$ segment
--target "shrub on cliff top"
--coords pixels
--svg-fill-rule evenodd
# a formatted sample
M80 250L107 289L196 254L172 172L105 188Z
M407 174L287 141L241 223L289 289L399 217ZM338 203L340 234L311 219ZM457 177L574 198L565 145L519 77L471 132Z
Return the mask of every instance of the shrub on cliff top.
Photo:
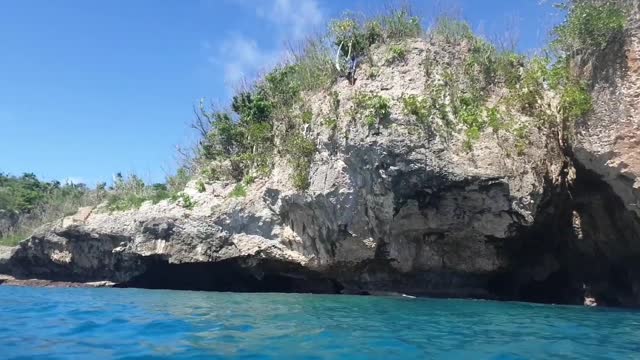
M355 59L364 56L368 53L371 46L377 43L381 43L419 37L422 35L422 26L418 17L412 15L408 7L393 10L386 14L382 15L366 21L361 21L359 16L351 13L345 14L342 19L336 20L331 23L329 28L330 35L337 50L337 63L340 64L340 56L345 60Z
M147 201L155 204L163 200L179 201L182 206L186 204L192 207L191 199L185 200L183 194L184 189L191 178L189 171L185 168L179 168L174 176L168 176L165 183L159 183L148 185L139 177L133 173L125 177L120 173L116 174L113 184L105 193L104 197L106 210L111 211L124 211L138 208ZM198 182L195 187L201 189L204 183Z
M334 84L339 75L332 58L331 50L324 37L308 39L300 51L293 51L292 55L295 66L293 76L301 91L312 91L324 89Z
M554 32L555 38L552 44L556 49L566 53L583 50L600 50L605 48L611 40L620 35L624 29L626 21L625 10L620 2L601 2L569 0L561 4L560 7L566 9L568 13L564 22L554 28Z
M443 16L438 18L430 33L439 37L450 43L458 43L464 40L472 40L475 36L471 28L467 22L446 16Z
M386 41L395 40L401 40L411 38L420 37L423 32L419 17L412 15L411 10L407 7L402 7L404 8L393 10L387 14L381 16L379 20L382 25L382 32Z

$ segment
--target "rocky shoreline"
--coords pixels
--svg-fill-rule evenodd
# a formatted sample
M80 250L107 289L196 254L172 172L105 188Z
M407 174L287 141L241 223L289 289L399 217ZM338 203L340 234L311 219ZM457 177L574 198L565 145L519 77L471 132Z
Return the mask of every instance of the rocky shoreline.
M106 288L113 287L117 284L108 281L90 282L85 283L53 281L41 279L20 279L7 275L0 275L0 286L34 287L57 288Z

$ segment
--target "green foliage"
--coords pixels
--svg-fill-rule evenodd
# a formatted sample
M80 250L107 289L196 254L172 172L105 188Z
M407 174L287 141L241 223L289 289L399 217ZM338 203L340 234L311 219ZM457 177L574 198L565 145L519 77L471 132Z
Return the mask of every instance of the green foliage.
M39 181L35 175L31 173L26 173L19 177L13 177L6 175L0 174L0 209L11 212L16 214L21 213L26 213L31 211L45 200L50 192L60 188L60 183L48 183Z
M250 107L260 106L270 110L264 113L263 117L257 119L253 119L244 115L232 107L233 110L241 117L242 121L249 123L264 123L269 122L271 116L275 109L289 109L300 100L301 88L297 74L300 65L294 64L280 67L275 69L266 75L260 89L255 92L255 97L261 101L253 102Z
M308 110L304 110L301 115L301 120L303 124L310 124L312 121L313 117L313 113L312 111L307 109Z
M215 167L211 166L207 166L201 170L201 174L204 178L206 182L213 182L219 180L220 180L221 177L218 170Z
M233 189L230 194L230 196L236 198L245 197L247 194L246 190L246 186L242 183L237 183Z
M229 194L230 197L234 198L238 198L245 197L247 194L247 187L251 185L255 180L255 176L246 176L243 180L243 181L236 183L234 187L230 193Z
M385 61L387 64L391 64L402 61L405 61L408 51L407 47L403 44L397 44L389 47L388 53Z
M308 139L298 133L291 135L287 140L284 149L288 159L293 168L293 184L296 189L301 190L306 190L309 186L309 171L311 166L311 162L317 150L316 145L312 140Z
M369 94L360 92L356 94L353 101L352 116L360 116L366 123L370 127L375 125L380 121L389 118L390 114L390 102L388 98L377 94Z
M188 169L182 167L177 170L175 175L167 177L167 181L166 190L172 192L178 192L184 190L188 183L191 179L191 175Z
M235 96L232 104L232 108L238 117L235 121L230 113L218 112L206 115L211 121L211 129L201 144L201 155L204 160L221 162L228 161L231 167L231 177L239 180L253 170L260 171L271 168L273 145L273 111L293 102L287 97L292 94L291 87L284 85L282 78L287 73L278 71L263 85L268 90L258 89L255 94L243 93ZM273 102L266 96L269 92L278 102Z
M154 205L161 201L170 198L172 193L166 184L157 183L152 185L148 193L148 198Z
M316 146L314 142L310 139L308 139L303 136L299 134L294 134L287 139L285 147L287 154L300 157L307 158L311 157L315 154L316 150Z
M327 128L331 130L335 130L337 127L337 120L334 118L326 118L324 122L324 124Z
M369 40L377 41L379 37L374 33L367 35L360 23L353 15L348 14L344 18L331 22L330 27L330 33L335 45L339 50L340 54L347 59L359 57L365 55L370 45ZM369 28L374 31L378 30L373 26Z
M170 199L175 202L180 206L186 209L191 210L195 207L196 204L191 197L187 194L183 192L179 192L171 195Z
M325 89L335 83L339 75L338 63L368 55L370 45L391 41L397 41L421 35L420 21L406 9L399 9L365 22L351 14L330 23L328 35L315 37L306 41L299 50L292 51L291 61L271 71L247 90L241 91L233 97L229 111L208 111L201 105L197 112L197 127L204 135L198 149L198 167L208 182L229 177L239 182L249 174L258 175L268 174L272 169L275 150L274 143L279 143L275 138L275 131L294 133L299 130L301 124L310 124L315 116L302 102L304 93ZM340 101L336 94L332 99L332 110L324 122L332 130L338 125ZM388 102L377 102L372 98L369 117L377 121L388 113ZM301 161L296 166L296 173L305 173L305 162ZM398 48L393 54L398 58L403 57L406 50ZM301 179L299 188L305 187ZM338 59L334 62L336 49Z
M143 180L136 175L132 174L126 177L119 173L115 176L113 185L105 196L105 208L109 211L124 211L138 208L146 202L150 202L154 204L166 199L177 200L191 178L188 170L184 168L179 168L175 175L168 177L166 184L158 183L150 185L146 185ZM201 186L204 187L204 182L200 181L196 185L200 192Z
M543 126L553 126L557 123L552 119L557 118L556 114L550 113L543 105L545 88L550 88L560 95L559 110L559 118L564 124L572 122L588 113L592 107L592 101L586 84L571 73L567 58L560 58L551 66L550 59L545 57L534 57L526 63L517 85L511 88L509 101L524 113L537 118Z
M238 123L234 121L228 113L224 112L216 112L212 114L205 114L211 121L211 129L201 143L201 147L200 156L206 160L215 160L221 158L228 158L245 149L245 131Z
M469 56L465 65L465 73L476 87L486 88L497 83L502 82L510 89L514 88L520 81L520 72L525 60L524 56L508 51L499 51L490 43L478 37L472 37L468 39L472 44Z
M475 36L468 23L448 16L444 16L438 18L433 29L432 28L431 34L443 39L449 43L459 43L466 40L473 40Z
M25 238L37 227L45 223L53 221L76 212L79 207L93 205L98 201L98 195L103 196L102 192L89 190L84 184L77 184L69 183L63 184L58 181L45 182L40 180L32 173L26 173L18 177L0 173L0 216L8 221L0 222L0 244L7 244L12 245Z
M481 96L466 95L459 98L456 107L458 113L458 117L465 126L466 128L465 132L466 138L464 145L465 149L469 151L472 150L472 144L480 138L480 134L487 126L488 122L485 116L485 109L484 100Z
M338 71L334 65L331 50L323 39L309 39L301 51L293 54L294 60L294 70L292 77L295 83L297 83L301 91L312 91L324 89L334 84L339 76Z
M605 48L613 38L620 35L624 29L626 22L625 9L621 6L619 2L600 2L576 1L574 0L566 2L562 5L568 12L566 20L561 24L555 27L554 32L555 38L552 44L556 49L566 53L583 50L601 50Z
M339 97L339 93L336 91L330 91L330 97L331 105L329 117L325 118L324 125L332 131L336 129L339 117L340 104L341 102Z
M369 69L368 73L367 71L367 79L371 80L375 80L379 75L380 74L380 70L378 67L372 66Z
M483 99L479 97L470 95L465 95L458 98L455 107L458 117L467 128L476 128L482 130L486 124L483 117L484 103Z
M30 236L30 232L26 232L22 233L10 234L3 237L0 237L0 246L10 246L12 247L18 245L21 241L26 239Z
M299 161L294 164L293 185L298 190L303 191L308 189L310 185L309 174L310 166L310 162L306 161L307 162Z
M196 183L196 188L198 192L203 193L206 191L206 187L203 181L202 180L198 180Z
M201 144L201 154L205 164L203 174L209 180L231 177L244 187L249 175L259 176L270 173L277 150L273 144L280 144L294 171L295 187L301 190L307 189L311 160L316 152L315 143L301 135L302 125L312 123L314 116L332 131L338 127L340 112L340 99L337 92L330 92L330 111L326 114L313 114L305 101L308 92L319 92L334 84L345 64L352 60L370 58L372 45L388 43L387 63L402 61L409 52L403 40L423 35L420 21L404 8L368 20L350 13L330 24L327 36L310 39L299 52L294 52L291 62L276 68L247 90L235 95L231 104L231 111L214 111L203 116L210 122L210 129ZM465 138L464 146L468 151L488 128L494 133L505 132L517 138L517 153L523 153L528 143L523 136L528 133L509 120L523 113L537 120L537 126L556 126L561 122L566 123L586 114L591 108L591 101L586 86L570 73L567 58L560 56L554 64L548 57L528 57L509 51L504 51L474 34L467 23L448 17L440 17L430 33L435 38L453 44L461 43L469 52L461 67L457 61L443 69L438 59L425 58L424 66L429 84L424 95L402 98L403 112L412 117L428 131L435 130L449 140L454 131L460 131ZM569 0L569 20L557 28L556 43L574 44L578 43L601 47L623 29L624 22L612 5L595 5L591 2L580 3ZM348 115L372 128L391 116L390 99L375 94L355 93ZM545 95L550 89L559 94L559 107ZM376 78L379 70L372 65L367 77Z
M560 101L560 109L563 117L569 120L574 120L584 116L590 111L592 110L592 99L584 84L576 83L572 83L566 87L562 93Z
M466 137L463 143L463 146L466 151L472 151L473 149L473 142L478 140L480 138L481 130L476 127L470 127L466 129L465 134Z
M339 114L340 105L340 101L339 94L337 91L333 91L330 93L331 105L331 111L333 115L337 118Z
M378 123L378 119L375 116L371 115L366 115L364 118L367 127L373 127Z
M423 125L427 125L429 122L432 113L432 109L428 98L415 96L416 95L409 95L409 96L402 98L403 108L403 112L414 117L416 121Z
M256 179L256 177L251 175L247 175L243 180L243 183L248 186L254 183Z
M242 92L233 97L231 106L234 112L240 116L240 121L246 124L260 123L268 121L272 112L274 105L266 96L264 92L259 91L255 93L247 92ZM285 99L281 101L287 101L291 95L292 87L286 80L288 72L278 69L265 77L265 82L269 91L273 94L272 96Z
M190 210L194 208L195 204L195 203L189 195L182 193L181 200L181 206L185 208Z
M111 192L108 194L106 204L107 209L111 211L122 211L139 208L144 202L149 201L153 198L155 199L162 198L152 194L151 189L154 193L158 188L153 189L148 188L142 180L134 174L130 175L125 178L122 174L118 173L115 177ZM163 196L169 193L164 189L159 189Z
M370 44L380 43L384 41L384 30L379 20L373 20L366 23L364 27L365 39L367 44L372 45Z
M378 119L382 119L386 118L390 116L390 107L388 98L378 95L374 95L369 98L368 105L370 109Z
M390 12L365 22L361 21L353 14L347 14L341 19L331 22L329 29L330 37L343 59L354 59L367 55L371 46L378 43L401 40L418 37L422 34L422 29L419 18L411 15L409 8L403 8L390 11Z
M529 144L529 128L525 125L520 125L515 127L513 131L516 138L515 149L516 147L516 153L519 157L525 155L527 148Z
M391 10L389 14L381 16L380 20L378 20L382 25L384 37L387 41L394 40L401 40L403 39L420 37L422 34L422 28L420 20L417 16L412 16L409 8L404 8Z
M500 112L497 108L493 107L492 108L488 108L487 113L487 124L493 131L495 133L505 128L504 126L504 122L502 120L502 116Z
M533 57L524 68L517 86L511 89L511 100L524 114L535 115L540 103L544 97L545 85L548 75L549 59L544 57Z

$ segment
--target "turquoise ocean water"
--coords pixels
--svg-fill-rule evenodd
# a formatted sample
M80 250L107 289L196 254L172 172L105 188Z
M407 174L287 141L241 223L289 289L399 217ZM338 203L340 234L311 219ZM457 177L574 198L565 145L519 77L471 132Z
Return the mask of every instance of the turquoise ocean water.
M640 358L640 315L638 311L482 301L289 294L250 294L124 289L56 289L0 287L0 359L56 358L99 359L121 358L142 359L165 358L192 359L544 359L556 358L593 359L623 359Z

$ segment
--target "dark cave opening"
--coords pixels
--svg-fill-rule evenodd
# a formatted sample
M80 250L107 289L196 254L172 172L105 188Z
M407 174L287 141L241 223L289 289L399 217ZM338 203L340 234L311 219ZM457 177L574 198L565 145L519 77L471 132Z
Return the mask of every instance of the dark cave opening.
M229 259L216 262L187 263L173 264L160 257L145 258L147 271L129 281L116 285L120 287L133 287L137 288L233 292L267 292L300 293L335 294L340 293L343 288L336 280L322 276L297 264L288 263L283 261L269 260L264 259L252 264L246 264L244 259Z
M511 267L493 277L488 284L490 291L503 299L545 303L568 304L582 304L585 296L594 296L600 305L615 306L627 306L637 302L632 274L637 273L640 251L638 241L640 237L640 223L635 215L627 209L608 183L597 174L575 162L576 179L565 187L547 187L553 190L547 194L538 211L535 224L525 233L509 242L504 249L506 254L511 260Z
M603 303L613 306L626 306L632 303L637 303L638 289L634 285L633 276L639 267L640 251L640 220L636 214L628 210L621 198L601 176L576 162L576 180L572 189L574 208L581 220L581 238L577 238L570 246L570 267L575 276L579 276L583 283L589 288L589 292Z
M572 285L571 275L567 266L568 252L568 245L573 237L572 226L572 204L566 181L554 183L547 177L545 189L535 215L535 223L529 228L519 228L513 232L518 235L502 243L501 249L504 257L508 259L509 267L491 276L487 284L489 292L495 294L497 298L504 300L511 300L541 303L551 303L574 304L580 299L579 290Z

